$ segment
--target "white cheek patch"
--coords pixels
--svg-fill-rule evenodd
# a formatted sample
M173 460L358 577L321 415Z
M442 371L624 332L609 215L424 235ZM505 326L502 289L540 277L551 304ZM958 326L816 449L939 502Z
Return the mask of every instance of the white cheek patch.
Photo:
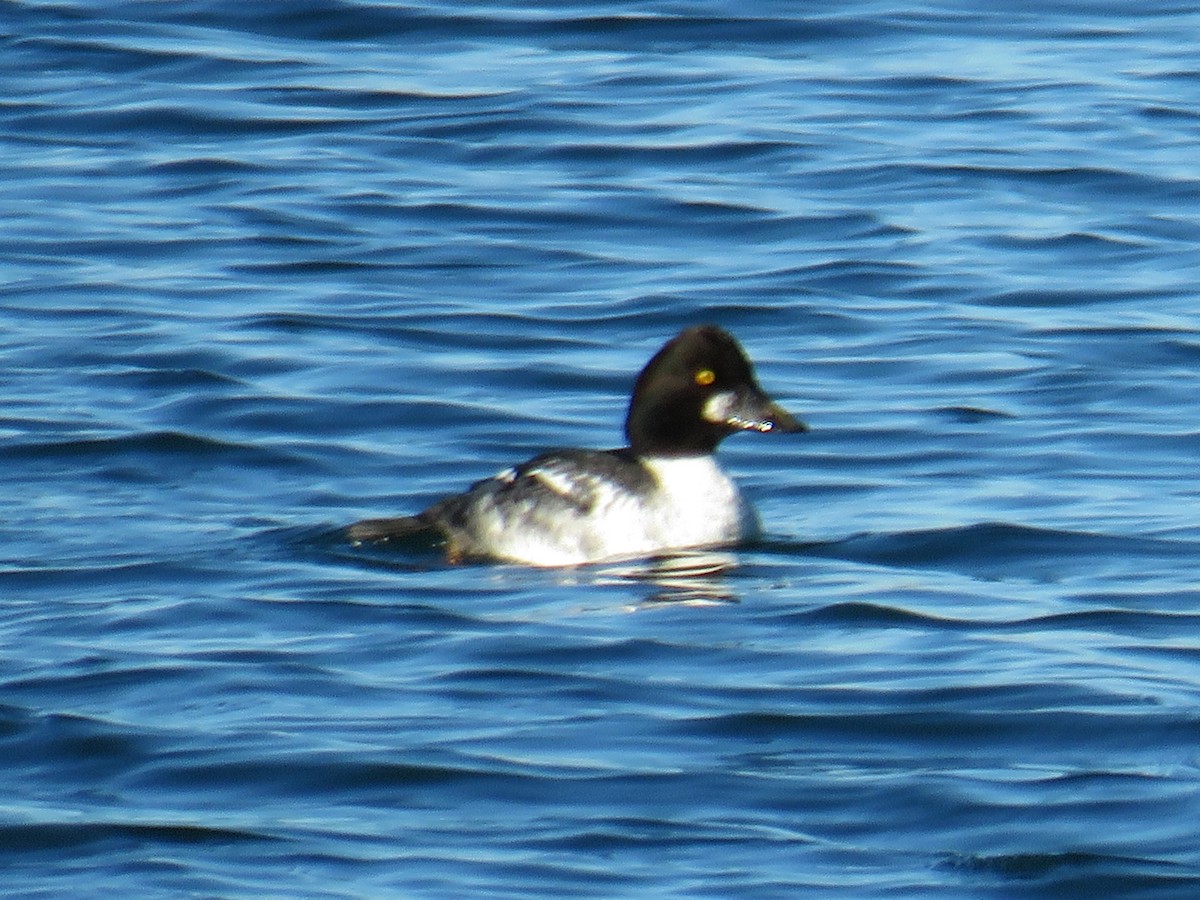
M727 424L732 416L737 402L737 396L732 392L725 391L714 394L704 402L701 412L702 416L706 421L716 424Z

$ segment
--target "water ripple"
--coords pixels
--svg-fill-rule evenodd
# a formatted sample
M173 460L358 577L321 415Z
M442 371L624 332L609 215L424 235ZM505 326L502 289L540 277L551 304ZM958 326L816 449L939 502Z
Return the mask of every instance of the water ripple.
M651 13L575 2L509 7L304 0L301 4L86 4L6 4L0 109L2 284L0 607L5 890L17 897L112 892L234 897L487 896L1193 896L1196 884L1197 485L1195 255L1200 215L1194 156L1197 17L1180 3L1039 7L816 5L801 12L761 0L732 12L687 2ZM407 512L551 446L616 446L635 373L671 333L702 320L722 323L744 341L765 387L814 426L794 442L731 438L721 457L758 507L769 538L736 550L561 571L447 563L436 547L358 548L343 539L346 521Z

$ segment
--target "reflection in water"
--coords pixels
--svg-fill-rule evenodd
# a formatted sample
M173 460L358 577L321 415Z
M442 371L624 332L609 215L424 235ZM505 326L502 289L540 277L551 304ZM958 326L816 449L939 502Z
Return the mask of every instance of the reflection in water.
M597 580L601 582L642 582L654 586L657 590L642 600L641 605L663 603L713 604L738 602L738 598L725 579L725 574L737 566L737 556L731 552L708 550L677 551L666 556L605 566L599 570Z
M738 557L733 551L707 550L682 550L658 557L562 568L554 579L561 583L626 584L632 582L646 584L656 589L638 602L638 606L663 603L689 603L697 605L740 602L724 576L738 566ZM447 562L440 549L425 542L396 542L378 545L351 545L346 542L344 529L322 527L315 529L282 529L285 539L291 544L313 546L332 557L361 566L408 572L433 571L458 567ZM504 570L533 571L531 567L478 560L467 564L479 566L504 566Z

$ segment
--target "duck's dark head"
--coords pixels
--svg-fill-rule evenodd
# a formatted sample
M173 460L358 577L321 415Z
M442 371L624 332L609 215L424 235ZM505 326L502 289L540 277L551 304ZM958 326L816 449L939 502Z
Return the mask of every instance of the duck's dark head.
M806 432L807 427L771 400L757 383L751 363L737 341L727 331L709 324L685 329L656 353L637 378L626 421L626 434L633 453L643 456L673 456L711 453L723 438L738 431L773 432Z

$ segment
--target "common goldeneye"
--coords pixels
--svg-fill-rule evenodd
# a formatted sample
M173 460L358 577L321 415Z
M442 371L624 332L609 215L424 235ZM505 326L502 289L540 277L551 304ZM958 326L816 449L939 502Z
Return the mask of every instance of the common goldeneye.
M719 441L738 431L801 432L808 428L769 399L756 381L751 364L737 341L723 329L709 325L687 328L655 354L636 379L625 424L628 447L614 450L567 449L548 452L473 485L465 492L440 501L413 517L362 520L347 529L352 542L376 542L429 533L444 540L450 561L486 557L542 566L563 566L650 556L671 550L734 544L758 534L758 520L753 508L713 458Z

